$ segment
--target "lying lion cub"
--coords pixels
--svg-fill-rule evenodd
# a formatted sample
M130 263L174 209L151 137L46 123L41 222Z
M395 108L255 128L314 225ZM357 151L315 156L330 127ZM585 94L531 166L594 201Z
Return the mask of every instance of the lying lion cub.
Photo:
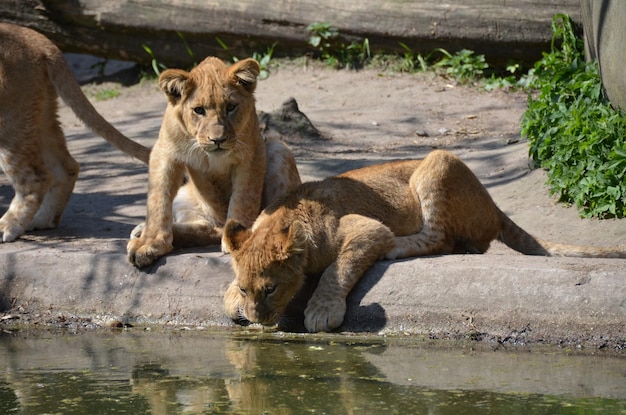
M138 267L147 266L172 250L174 246L185 247L219 244L222 237L222 227L228 218L234 218L246 226L252 225L262 208L300 183L300 179L292 153L282 142L262 140L253 95L260 70L259 63L252 59L241 60L229 67L218 58L209 57L189 72L176 69L165 70L160 76L158 84L167 97L168 102L158 139L154 146L150 159L146 222L133 229L127 248L129 261ZM185 176L188 181L181 189Z
M346 309L346 298L354 285L376 260L456 253L484 253L496 238L515 250L528 255L560 255L565 256L626 258L626 247L604 248L565 245L537 240L519 227L496 206L487 191L464 163L449 152L439 150L431 153L423 160L399 161L363 168L321 181L303 184L283 198L265 209L250 230L235 221L229 221L224 230L224 239L231 253L236 277L226 292L224 300L227 315L237 321L245 320L266 325L277 324L289 302L303 286L306 278L319 278L319 283L305 310L305 327L311 332L331 330L341 325Z
M32 30L9 24L0 24L0 165L10 180L15 190L15 196L5 214L0 219L0 231L3 243L13 241L29 230L55 228L58 224L71 195L79 172L79 165L68 152L63 132L57 119L57 93L80 119L96 133L122 151L148 164L150 150L124 136L100 116L84 95L59 49L44 36Z

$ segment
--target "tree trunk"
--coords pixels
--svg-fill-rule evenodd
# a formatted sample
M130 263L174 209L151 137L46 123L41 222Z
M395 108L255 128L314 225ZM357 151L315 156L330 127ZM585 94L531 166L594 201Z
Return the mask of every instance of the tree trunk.
M584 24L586 52L587 58L598 60L603 84L612 105L626 111L626 78L623 73L626 65L626 32L624 24L626 23L626 2L603 0L598 1L582 0L582 15Z

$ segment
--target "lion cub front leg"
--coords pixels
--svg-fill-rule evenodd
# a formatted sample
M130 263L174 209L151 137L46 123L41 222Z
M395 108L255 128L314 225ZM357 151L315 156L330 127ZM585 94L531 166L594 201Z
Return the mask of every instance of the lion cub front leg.
M339 246L337 259L323 273L316 289L308 303L305 312L305 327L310 332L329 331L338 327L342 324L346 310L346 298L355 284L372 265L394 247L394 236L390 229L376 220L358 215L347 215L341 219L336 235Z
M184 178L184 168L182 164L175 163L164 157L159 157L158 146L155 145L150 161L146 221L140 230L141 234L137 235L137 228L133 230L130 240L127 245L128 258L131 263L140 268L150 265L160 257L172 251L173 247L173 199Z

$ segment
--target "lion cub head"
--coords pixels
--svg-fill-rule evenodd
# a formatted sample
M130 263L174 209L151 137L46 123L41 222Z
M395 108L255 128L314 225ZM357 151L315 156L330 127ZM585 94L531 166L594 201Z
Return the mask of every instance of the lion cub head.
M245 319L250 322L271 325L278 323L291 299L297 294L305 282L304 267L306 260L306 234L302 222L296 221L284 226L276 222L264 221L257 223L252 231L231 219L227 223L224 229L224 236L227 247L231 253L235 277L225 297L225 308L228 315L235 320Z
M252 134L258 135L258 125L253 121L257 119L253 95L260 70L258 62L253 59L241 60L229 67L221 59L209 57L189 72L178 69L168 69L160 75L158 85L166 95L170 106L174 109L180 129L188 138L195 138L197 146L206 152L212 154L231 151L237 147L240 136Z

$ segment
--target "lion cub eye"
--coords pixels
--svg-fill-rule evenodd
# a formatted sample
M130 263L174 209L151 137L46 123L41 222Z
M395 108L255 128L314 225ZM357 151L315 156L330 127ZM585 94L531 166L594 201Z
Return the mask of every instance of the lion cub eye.
M245 288L241 287L239 287L240 292L242 296L246 296L247 294L247 292Z
M265 296L270 295L274 293L276 289L276 287L272 285L265 287Z
M201 115L205 115L206 113L206 111L204 107L198 106L200 107L194 107L193 110L195 114Z
M230 115L235 112L237 108L237 104L235 103L228 103L226 107L226 110L229 115Z

